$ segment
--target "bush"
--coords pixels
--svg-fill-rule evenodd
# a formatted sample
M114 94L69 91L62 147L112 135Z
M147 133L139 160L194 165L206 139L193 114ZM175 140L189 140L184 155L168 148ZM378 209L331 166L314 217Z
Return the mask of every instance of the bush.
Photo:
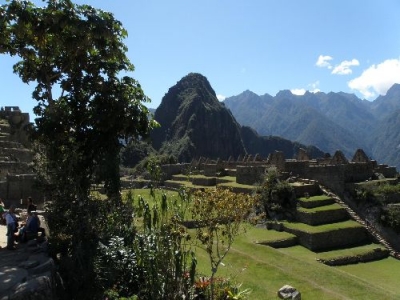
M279 180L278 175L275 171L269 171L266 175L258 190L259 197L260 203L263 207L267 218L272 219L292 219L295 217L296 205L296 199L293 188L288 182Z

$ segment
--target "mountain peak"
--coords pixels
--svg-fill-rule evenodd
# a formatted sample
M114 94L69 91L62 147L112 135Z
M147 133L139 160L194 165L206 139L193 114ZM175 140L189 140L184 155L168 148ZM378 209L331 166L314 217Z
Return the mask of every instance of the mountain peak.
M279 91L276 95L276 98L292 98L294 94L289 90L283 90Z
M396 83L392 85L389 89L386 94L386 96L391 97L400 97L400 84Z

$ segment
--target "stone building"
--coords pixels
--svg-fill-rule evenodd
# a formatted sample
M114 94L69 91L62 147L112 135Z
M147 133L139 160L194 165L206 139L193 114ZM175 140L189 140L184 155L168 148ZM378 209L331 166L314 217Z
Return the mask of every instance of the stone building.
M305 154L305 150L301 150L296 159L285 159L284 154L279 151L270 154L266 160L260 158L254 159L244 159L240 157L235 161L231 158L227 161L209 162L196 164L197 169L207 176L216 176L217 170L224 169L230 171L234 170L237 183L251 185L259 183L266 171L270 169L276 169L282 174L287 177L292 176L314 180L340 194L344 191L346 183L362 182L373 178L378 175L387 178L396 178L398 173L395 167L384 165L380 165L374 160L369 159L362 149L358 149L350 162L341 151L336 151L333 156L327 155L323 158L310 160ZM174 173L171 166L168 167L169 172L165 179L169 179ZM178 168L174 170L178 173Z
M33 152L28 148L30 144L26 129L29 124L29 113L22 113L18 107L5 107L0 109L0 196L8 207L11 203L21 206L25 206L26 197L30 196L34 198L36 203L40 203L42 199L42 193L35 188L36 178L32 168Z

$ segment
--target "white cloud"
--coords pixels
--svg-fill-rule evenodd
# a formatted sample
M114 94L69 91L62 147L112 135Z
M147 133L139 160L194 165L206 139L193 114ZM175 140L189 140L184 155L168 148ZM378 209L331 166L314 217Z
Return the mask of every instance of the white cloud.
M353 59L350 61L346 61L348 60L343 61L332 70L332 74L345 75L351 74L352 72L351 67L354 66L359 66L359 62L357 59Z
M379 64L370 66L368 69L364 70L362 74L359 77L355 78L348 82L348 85L351 89L359 91L366 99L374 97L377 94L381 95L385 95L388 89L395 83L400 83L400 59L389 59Z
M333 59L333 57L326 55L327 56L321 55L320 54L316 63L316 66L321 67L328 67L326 68L331 69L332 67L329 61Z
M315 93L320 92L320 89L318 89L319 81L316 81L308 85L309 89L310 88L308 91L312 93ZM302 88L295 88L290 90L292 94L301 96L305 94L307 90L306 89Z
M307 90L300 88L302 89L292 89L290 90L292 94L297 95L304 95L306 91Z
M226 98L226 96L219 94L216 95L218 100L221 101L225 100Z
M320 89L318 88L319 84L319 81L315 81L315 82L308 85L311 89L309 91L312 93L316 93L320 92Z

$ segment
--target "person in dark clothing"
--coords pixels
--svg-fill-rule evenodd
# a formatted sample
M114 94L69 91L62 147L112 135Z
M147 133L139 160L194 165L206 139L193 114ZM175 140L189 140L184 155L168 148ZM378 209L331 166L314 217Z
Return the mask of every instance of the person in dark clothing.
M28 203L27 210L28 216L32 211L36 211L37 207L37 206L33 204L33 200L32 197L28 197Z
M45 237L45 229L42 227L40 227L41 223L36 211L33 211L29 213L28 218L25 225L19 230L19 234L20 242L26 242L28 239L28 235L32 235L36 237L39 232L41 233L41 237Z
M7 227L7 249L11 250L15 250L16 249L14 245L15 238L15 234L18 230L18 222L17 218L15 214L15 206L11 205L8 211L5 215Z

